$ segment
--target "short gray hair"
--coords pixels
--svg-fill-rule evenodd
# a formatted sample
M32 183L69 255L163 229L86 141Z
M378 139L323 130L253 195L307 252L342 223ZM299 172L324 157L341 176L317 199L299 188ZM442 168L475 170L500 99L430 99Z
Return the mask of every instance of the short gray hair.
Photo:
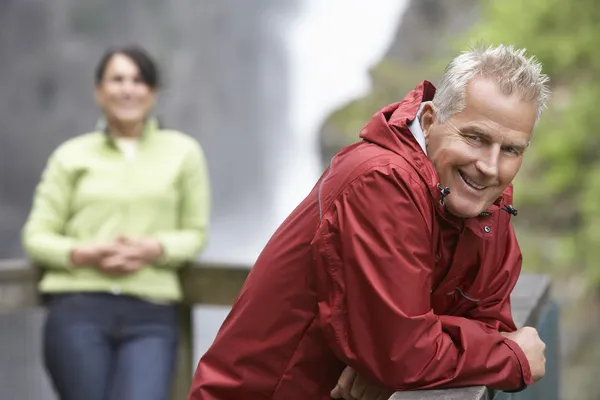
M466 105L465 99L467 86L470 80L478 76L490 78L497 82L502 92L508 95L516 92L526 101L536 101L538 106L538 120L549 99L550 91L548 87L549 77L542 73L542 65L532 56L526 56L526 49L516 49L512 46L503 45L486 47L482 44L478 44L458 56L448 65L436 91L433 101L438 121L442 123L464 109Z

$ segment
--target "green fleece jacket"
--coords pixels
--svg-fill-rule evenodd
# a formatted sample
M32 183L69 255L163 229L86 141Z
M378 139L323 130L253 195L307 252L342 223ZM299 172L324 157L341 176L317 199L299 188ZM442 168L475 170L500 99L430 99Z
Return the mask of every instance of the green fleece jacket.
M177 268L195 257L205 243L209 218L209 184L204 155L198 141L177 131L160 130L156 121L152 119L148 122L136 148L135 157L126 157L111 137L103 132L93 132L76 137L62 144L50 157L34 196L33 206L22 233L23 245L31 259L46 269L40 284L40 290L45 293L86 292L102 292L121 293L156 301L177 301L182 297ZM107 274L94 267L74 266L70 260L71 249L80 244L109 241L121 234L133 237L150 236L157 238L163 246L164 253L161 259L133 273L117 276Z

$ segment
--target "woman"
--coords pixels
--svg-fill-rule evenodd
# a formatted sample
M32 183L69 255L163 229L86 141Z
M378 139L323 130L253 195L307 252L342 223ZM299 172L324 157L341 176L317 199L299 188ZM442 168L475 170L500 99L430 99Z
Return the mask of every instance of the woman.
M49 298L48 314L44 330L44 353L45 365L61 400L163 400L168 398L174 366L178 335L175 303L182 298L177 269L196 255L205 243L209 208L209 192L206 165L201 147L194 139L179 132L161 129L152 114L159 84L158 72L152 59L141 48L123 48L108 51L97 66L95 97L106 121L105 129L76 137L61 145L51 156L36 190L32 209L23 231L24 246L31 259L46 269L39 290Z

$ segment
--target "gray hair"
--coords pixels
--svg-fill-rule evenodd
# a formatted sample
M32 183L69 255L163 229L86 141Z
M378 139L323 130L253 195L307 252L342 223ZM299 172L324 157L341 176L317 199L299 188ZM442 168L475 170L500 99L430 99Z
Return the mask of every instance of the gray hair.
M466 105L465 99L467 86L470 80L479 76L491 78L498 84L503 93L509 95L516 92L526 101L536 101L538 106L538 120L549 99L550 91L548 87L549 77L542 73L542 65L532 56L526 56L526 49L516 49L512 46L500 45L496 47L479 44L464 52L449 63L439 84L433 101L438 121L442 123L464 109Z

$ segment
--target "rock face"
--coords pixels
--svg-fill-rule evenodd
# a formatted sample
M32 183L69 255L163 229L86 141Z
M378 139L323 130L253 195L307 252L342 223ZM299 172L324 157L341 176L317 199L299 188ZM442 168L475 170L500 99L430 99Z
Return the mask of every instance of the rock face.
M455 54L455 49L451 45L451 41L477 21L477 6L481 0L413 0L407 10L399 27L395 40L390 48L387 57L408 65L419 65L430 60L439 58L450 57Z
M288 96L286 54L282 37L275 32L281 22L294 13L297 0L259 0L251 2L240 0L183 0L174 5L167 2L67 0L48 2L41 0L5 0L0 3L0 130L2 144L0 150L0 257L21 257L19 232L29 210L32 193L47 159L54 148L67 139L92 129L99 115L93 100L93 74L95 65L107 46L137 43L144 45L159 61L166 83L157 112L168 127L181 130L199 139L204 147L211 170L213 198L213 222L236 220L237 230L248 236L260 226L272 198L269 177L276 151L286 137L277 133L286 130L285 111ZM213 243L226 240L212 235Z
M166 83L157 111L166 125L198 137L206 152L211 171L213 198L213 232L207 253L213 257L222 256L226 243L240 237L252 237L256 231L269 230L267 213L273 204L272 171L287 137L279 132L289 131L286 117L289 95L289 68L282 36L276 31L297 9L300 0L258 0L250 3L240 0L207 1L182 0L175 6L162 2L108 0L100 3L89 0L60 0L49 3L41 0L8 0L0 2L0 131L2 142L0 150L0 257L18 257L22 255L18 233L28 213L32 194L49 154L66 139L92 129L99 115L93 100L93 70L98 59L109 45L140 43L158 58ZM430 57L445 53L447 45L444 35L461 30L474 19L474 0L421 0L411 2L386 59L409 70L393 77L405 83L395 91L387 90L387 98L397 99L421 77L414 73ZM347 142L335 125L326 124L322 135L328 154ZM374 74L375 87L395 88L388 75ZM385 103L377 100L367 108L371 113ZM352 129L353 138L358 130Z
M211 170L213 198L213 225L225 220L222 236L212 235L212 243L239 243L238 237L251 237L260 229L264 214L268 213L271 199L269 175L276 151L286 136L276 134L286 130L284 118L287 98L287 62L281 36L274 32L295 9L296 0L182 0L175 3L139 0L106 0L101 2L89 0L1 0L0 9L0 258L22 257L19 233L29 211L33 192L49 154L60 144L73 136L92 130L99 116L93 100L93 68L108 45L138 43L147 48L157 59L163 71L166 85L157 112L167 127L181 130L199 139L204 147ZM26 310L18 314L5 315L0 318L0 351L5 361L0 366L0 399L54 399L41 363L41 329L44 313L40 310ZM215 248L214 254L223 256L223 249ZM228 248L233 253L240 250Z
M445 63L457 53L452 41L477 21L479 0L413 0L408 7L397 30L396 36L385 57L372 71L373 92L365 98L352 101L345 107L335 112L323 126L320 134L323 166L327 165L330 159L341 147L358 140L358 131L373 113L383 106L399 100L421 80L436 81L442 73Z

